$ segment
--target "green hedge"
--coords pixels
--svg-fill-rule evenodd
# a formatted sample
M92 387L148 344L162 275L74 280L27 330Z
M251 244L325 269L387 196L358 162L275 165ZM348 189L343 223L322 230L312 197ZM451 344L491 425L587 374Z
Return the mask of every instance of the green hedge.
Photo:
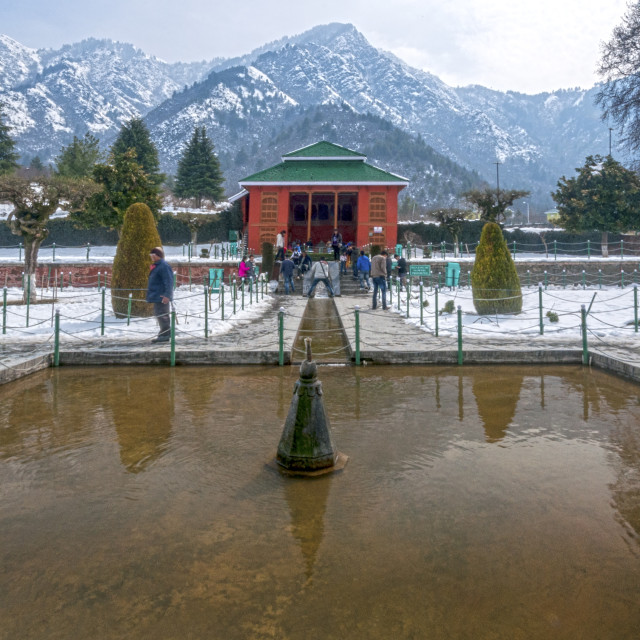
M420 237L422 244L439 244L443 241L449 243L453 242L451 235L443 228L436 224L427 224L421 223L402 224L398 225L398 242L405 244L403 233L407 231L414 233ZM585 243L588 239L593 244L599 246L601 241L601 232L575 233L559 230L548 230L543 232L549 250L553 249L553 241L556 240L560 248L561 244ZM539 252L544 251L544 245L538 232L524 231L520 229L503 229L504 238L510 247L515 240L516 248L520 245L527 245L525 250ZM464 221L459 239L462 244L476 245L480 238L485 221ZM609 243L618 243L623 236L615 233L609 233Z

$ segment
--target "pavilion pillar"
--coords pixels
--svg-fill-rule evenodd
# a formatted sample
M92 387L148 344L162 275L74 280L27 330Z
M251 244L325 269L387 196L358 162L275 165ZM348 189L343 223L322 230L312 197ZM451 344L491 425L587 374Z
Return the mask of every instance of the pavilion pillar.
M311 229L312 207L312 193L310 190L308 196L307 220L307 241L311 240Z
M338 229L338 191L334 192L334 229Z

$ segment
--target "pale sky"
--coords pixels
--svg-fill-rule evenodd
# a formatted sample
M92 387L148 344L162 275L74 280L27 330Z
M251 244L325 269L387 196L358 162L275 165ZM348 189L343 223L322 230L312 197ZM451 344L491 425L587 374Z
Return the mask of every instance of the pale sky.
M324 0L318 3L299 0L222 0L0 0L0 32L31 48L53 48L90 37L106 38L132 43L150 54L171 62L200 60L240 55L273 40L301 33L314 26L334 22L350 22L375 46L392 52L411 65L429 71L452 86L479 84L495 89L534 93L578 86L588 88L598 81L595 70L600 54L600 43L608 39L626 11L627 0Z

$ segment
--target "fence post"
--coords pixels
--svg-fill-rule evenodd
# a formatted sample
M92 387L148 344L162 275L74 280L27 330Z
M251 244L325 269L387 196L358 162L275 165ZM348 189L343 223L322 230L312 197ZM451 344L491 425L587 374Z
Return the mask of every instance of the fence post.
M586 287L586 277L585 270L582 270L582 277L583 291Z
M22 251L23 245L21 241L19 244L19 262L23 261L22 260Z
M101 294L101 336L104 336L105 318L105 297L106 291L105 287L102 287Z
M622 238L620 242L621 244L621 248L620 246L621 254L621 259L625 258L624 257L624 251L623 249L624 241Z
M566 271L564 268L562 271L563 289L566 288Z
M461 307L462 306L458 305L457 310L457 318L458 350L458 366L463 364L462 337L462 312Z
M590 241L588 238L587 243L587 251L588 259L590 259Z
M225 286L223 281L221 281L220 284L220 299L221 315L221 319L224 320L224 305L225 297L224 288Z
M637 284L634 284L634 322L635 332L638 333L638 288Z
M205 284L204 289L204 313L205 325L204 329L205 339L209 338L208 337L208 288Z
M129 293L128 298L127 322L127 326L131 325L130 324L131 313L132 301L132 293Z
M176 362L175 345L175 337L176 317L176 313L174 309L171 313L171 323L170 352L170 366L174 367Z
M235 277L233 280L232 290L233 308L233 315L237 314L236 313L237 288L237 283Z
M542 293L543 291L542 287L542 283L539 283L539 329L540 335L544 335L543 309Z
M355 307L355 363L358 367L361 363L360 358L360 325L359 327L360 319L360 308L357 304Z
M60 325L60 311L57 309L55 313L54 346L54 357L53 366L58 368L59 364L59 347Z
M625 284L624 283L624 270L621 270L621 288L624 288Z
M583 365L588 365L588 350L587 335L586 312L585 305L581 305L581 321L582 335L583 357Z
M437 284L434 289L435 297L434 303L435 325L435 337L438 337L438 292L439 288Z
M279 366L284 366L284 315L285 309L280 306L279 313L278 331L279 335Z
M68 287L72 287L72 272L68 272Z
M558 261L557 260L557 240L554 239L554 260Z
M528 268L527 273L527 287L529 287L531 286L530 279L530 271Z
M515 261L516 257L516 242L514 239L513 244L513 258Z
M97 286L99 290L101 287L101 273L99 270L97 273Z
M421 280L419 287L420 285L420 323L421 327L424 323L423 304L423 288L424 284Z
M86 260L89 261L90 249L90 243L87 243Z
M602 271L600 268L598 271L599 285L599 289L602 289Z
M410 303L411 293L410 278L407 283L406 292L407 296L407 300L406 302L407 306L406 311L406 317L409 318L410 316Z
M245 279L243 279L241 285L241 310L243 310L244 312L245 304Z
M27 296L26 313L26 327L29 327L30 300L31 294L31 274L27 274L26 277Z
M56 242L52 243L52 261L55 262L55 255L56 245L55 243Z
M3 312L2 329L2 333L6 335L6 324L7 302L7 288L6 285L3 289ZM637 322L636 325L637 327Z

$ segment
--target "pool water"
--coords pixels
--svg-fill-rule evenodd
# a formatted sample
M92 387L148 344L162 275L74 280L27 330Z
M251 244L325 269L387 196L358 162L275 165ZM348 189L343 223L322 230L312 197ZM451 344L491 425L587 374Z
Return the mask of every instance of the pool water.
M640 405L637 385L582 367L502 367L319 367L336 445L350 458L344 471L315 479L287 478L271 467L298 373L296 367L175 368L96 367L50 370L0 388L0 638L26 638L415 639L637 639L640 633Z

